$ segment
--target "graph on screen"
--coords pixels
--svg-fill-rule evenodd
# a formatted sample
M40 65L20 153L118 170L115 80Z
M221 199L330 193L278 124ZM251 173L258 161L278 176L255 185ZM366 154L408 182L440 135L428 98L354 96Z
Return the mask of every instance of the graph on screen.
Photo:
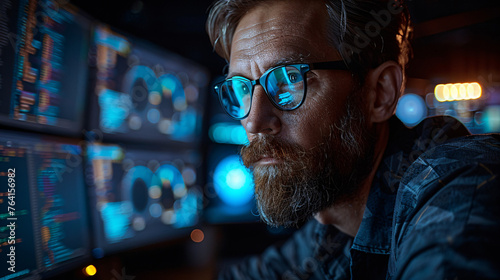
M91 207L95 230L96 248L93 255L99 257L107 253L131 249L144 245L171 239L186 234L182 229L191 227L198 223L202 196L199 186L198 170L199 155L192 151L185 151L178 153L132 149L116 145L102 145L97 144L87 147L87 167L92 179L90 191Z
M204 97L203 90L207 83L208 78L205 70L194 63L150 45L139 42L114 31L104 25L100 25L95 28L93 39L94 45L93 49L95 60L95 82L93 100L93 109L97 112L95 118L91 121L93 128L98 128L106 134L108 139L139 140L143 142L161 142L167 140L188 143L199 141L201 133L201 124L204 107L203 101Z

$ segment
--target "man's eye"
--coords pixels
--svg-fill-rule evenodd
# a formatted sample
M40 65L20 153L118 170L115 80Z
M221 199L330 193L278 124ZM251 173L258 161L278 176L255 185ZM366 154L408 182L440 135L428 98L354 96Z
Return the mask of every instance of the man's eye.
M288 76L289 80L291 83L295 83L299 81L300 79L300 74L298 73L289 73Z

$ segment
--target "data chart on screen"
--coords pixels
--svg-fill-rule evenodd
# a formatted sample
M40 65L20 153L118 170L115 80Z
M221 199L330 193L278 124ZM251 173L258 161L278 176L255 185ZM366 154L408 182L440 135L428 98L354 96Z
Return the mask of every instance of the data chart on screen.
M147 142L160 142L171 141L187 143L192 143L200 141L202 119L204 108L204 92L208 79L207 72L201 67L190 61L149 44L131 38L114 31L104 25L100 25L95 28L93 39L93 54L95 61L95 70L93 74L92 113L91 126L100 130L105 134L105 139L114 139Z
M199 154L194 151L171 152L146 150L115 145L100 145L96 144L87 147L87 174L92 174L89 192L96 242L94 252L94 257L101 257L107 253L127 250L148 244L156 243L187 235L186 230L198 223L202 204L202 195L199 183Z

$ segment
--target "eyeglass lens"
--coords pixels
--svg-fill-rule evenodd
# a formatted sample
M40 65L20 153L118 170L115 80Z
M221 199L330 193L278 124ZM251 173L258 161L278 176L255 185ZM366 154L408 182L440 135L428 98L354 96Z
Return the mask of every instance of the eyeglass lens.
M284 110L292 110L298 107L301 103L304 97L305 91L305 86L303 76L298 66L290 65L277 68L263 76L260 80L266 91L268 96L276 106ZM222 104L225 110L232 116L236 118L243 118L249 113L251 105L252 87L252 83L247 79L240 77L234 77L225 81L220 87L219 92Z

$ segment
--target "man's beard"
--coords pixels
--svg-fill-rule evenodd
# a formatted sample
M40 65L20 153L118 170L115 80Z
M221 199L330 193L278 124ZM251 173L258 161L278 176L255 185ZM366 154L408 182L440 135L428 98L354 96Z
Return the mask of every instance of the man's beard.
M253 170L257 205L261 218L268 224L272 226L298 226L314 214L342 201L354 198L362 183L372 169L375 140L372 133L368 130L364 115L361 94L360 90L348 97L343 115L337 122L322 129L322 138L318 145L310 149L306 149L299 145L268 135L257 138L241 150L241 156L245 165ZM262 156L270 157L279 160L278 164L258 166L252 167Z

